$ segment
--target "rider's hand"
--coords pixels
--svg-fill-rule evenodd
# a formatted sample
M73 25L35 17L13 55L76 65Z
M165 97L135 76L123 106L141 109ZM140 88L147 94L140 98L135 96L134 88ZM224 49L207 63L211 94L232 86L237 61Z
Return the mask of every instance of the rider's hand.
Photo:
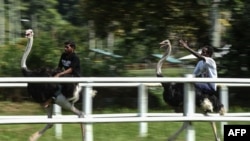
M181 39L182 40L179 40L180 45L186 48L188 47L187 41L185 41Z

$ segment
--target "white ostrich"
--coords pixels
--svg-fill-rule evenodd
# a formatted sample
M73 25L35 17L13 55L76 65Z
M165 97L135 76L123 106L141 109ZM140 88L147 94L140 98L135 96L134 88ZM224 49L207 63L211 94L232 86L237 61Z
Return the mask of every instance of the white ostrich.
M63 108L72 112L80 117L84 117L83 112L82 112L76 108L75 108L74 104L79 98L79 94L81 90L81 87L77 84L68 83L63 85L64 88L61 88L59 85L50 83L29 83L27 89L29 94L33 99L36 102L41 104L42 103L53 97L54 99L54 103L57 104ZM56 72L56 70L47 68L42 68L31 70L26 66L26 61L31 50L33 43L33 38L34 34L32 29L28 29L27 31L26 29L26 37L28 40L25 51L22 57L21 63L21 67L23 75L26 77L53 77L53 76ZM30 136L29 141L35 141L44 134L47 130L53 126L53 124L48 123L44 128L39 131L36 132ZM48 118L52 118L53 105L50 105L44 108L46 108ZM82 123L81 125L82 131L82 135L84 135L84 131ZM56 92L58 96L54 97Z
M163 98L166 103L170 106L173 107L176 112L180 111L180 109L183 109L184 88L184 83L162 83L162 86L164 90L163 94ZM196 93L196 106L201 108L204 111L205 115L209 112L219 112L221 115L224 114L224 110L223 106L215 95L199 94ZM171 53L172 48L171 44L169 40L165 40L160 43L160 48L163 48L165 52L164 53L161 59L158 61L156 69L156 73L157 77L163 77L162 73L161 68L166 59ZM172 141L176 139L179 134L185 129L186 129L189 124L191 124L191 122L184 122L182 126L178 131L168 138L168 141ZM220 139L217 133L217 130L215 122L211 122L212 127L215 138L216 141L220 141Z

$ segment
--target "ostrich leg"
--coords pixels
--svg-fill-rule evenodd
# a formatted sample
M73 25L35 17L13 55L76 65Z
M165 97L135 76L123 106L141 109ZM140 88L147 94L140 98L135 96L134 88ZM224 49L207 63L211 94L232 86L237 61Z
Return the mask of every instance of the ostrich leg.
M60 94L56 97L55 102L57 104L66 110L72 111L72 112L80 117L83 117L83 113L74 106L67 100L63 94Z
M187 128L188 124L191 124L191 122L184 122L181 128L171 136L169 137L167 141L174 141L177 137L183 130ZM217 133L217 130L215 122L211 122L211 124L215 138L215 141L220 141L220 139Z
M84 117L82 112L76 108L66 99L64 95L60 94L56 97L55 102L55 103L62 107L63 108L67 110L69 110L73 112L75 114L79 116L79 118ZM29 141L37 141L38 139L39 138L49 129L54 125L51 123L50 123L48 124L41 130L36 132L30 136ZM54 106L50 105L46 108L47 112L48 118L52 118L52 115L53 107ZM81 124L82 137L84 137L84 126L85 125Z
M216 124L215 122L211 122L211 127L212 125L214 135L215 137L215 141L220 141L220 139L217 133L217 129Z
M62 107L63 108L67 110L69 110L73 112L74 113L80 117L78 118L83 118L84 116L82 112L76 108L75 107L75 106L68 101L63 94L60 94L56 97L55 102L55 103ZM84 137L85 132L84 128L84 125L82 124L80 124L81 128L82 136L83 139Z
M29 141L37 141L38 139L39 138L49 129L54 125L52 123L48 123L42 130L36 132L29 137ZM52 114L53 108L51 105L46 108L46 109L48 117L48 118L52 118Z
M168 141L174 141L183 130L186 129L189 124L191 124L191 122L184 122L182 126L181 125L181 129L180 127L179 130L172 135L166 140Z

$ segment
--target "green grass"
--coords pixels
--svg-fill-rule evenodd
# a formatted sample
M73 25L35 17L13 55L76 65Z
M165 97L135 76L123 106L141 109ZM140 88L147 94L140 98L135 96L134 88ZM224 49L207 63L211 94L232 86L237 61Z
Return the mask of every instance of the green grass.
M147 137L139 137L138 132L138 123L104 123L94 124L93 128L94 134L94 140L97 141L155 141L164 141L172 133L176 131L182 124L178 122L152 122L147 126L149 126L148 135ZM39 124L15 125L1 125L0 134L1 132L0 139L2 141L25 141L31 134L41 128L45 125ZM63 124L63 132L62 141L72 141L70 140L78 141L82 141L81 137L80 126L79 124ZM213 136L212 131L208 132L211 128L208 123L195 123L194 126L196 130L196 137L198 141L205 137L208 141L213 140ZM44 141L57 140L54 133L54 129L49 129L39 140ZM177 141L181 141L185 140L185 131L178 137Z
M94 123L93 126L94 137L94 141L164 141L173 133L178 130L182 123L180 122L150 122L148 125L148 137L139 137L139 123ZM44 124L13 124L11 125L0 125L0 141L26 141L31 134L44 127ZM22 103L0 102L0 115L38 115L45 114L38 104L31 103L27 102ZM63 124L63 135L61 140L56 139L54 130L55 128L50 129L41 137L39 141L82 141L81 135L80 124ZM209 122L194 122L193 126L196 132L196 137L195 135L197 141L210 141L214 140L213 135L212 129ZM136 109L115 109L116 113L123 113L132 112L130 113L136 112ZM101 111L94 111L94 113L110 113L113 109L104 109ZM185 132L183 132L176 141L185 141ZM150 112L170 112L172 111L169 109L165 111L161 110L150 110ZM231 124L248 124L250 123L244 122L231 122ZM218 131L220 134L220 127L218 122ZM243 112L241 108L239 108L239 112ZM237 111L238 108L232 108ZM246 110L250 109L243 109Z

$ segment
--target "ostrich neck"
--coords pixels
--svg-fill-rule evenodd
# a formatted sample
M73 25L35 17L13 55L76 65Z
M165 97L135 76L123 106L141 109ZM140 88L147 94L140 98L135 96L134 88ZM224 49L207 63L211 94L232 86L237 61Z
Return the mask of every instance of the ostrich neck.
M27 70L26 61L31 50L33 43L33 37L32 37L28 39L28 42L25 49L24 53L22 57L21 64L21 68Z
M165 51L161 59L159 60L157 64L157 68L156 71L158 75L162 74L161 69L163 64L166 59L171 53L171 46L169 46Z

